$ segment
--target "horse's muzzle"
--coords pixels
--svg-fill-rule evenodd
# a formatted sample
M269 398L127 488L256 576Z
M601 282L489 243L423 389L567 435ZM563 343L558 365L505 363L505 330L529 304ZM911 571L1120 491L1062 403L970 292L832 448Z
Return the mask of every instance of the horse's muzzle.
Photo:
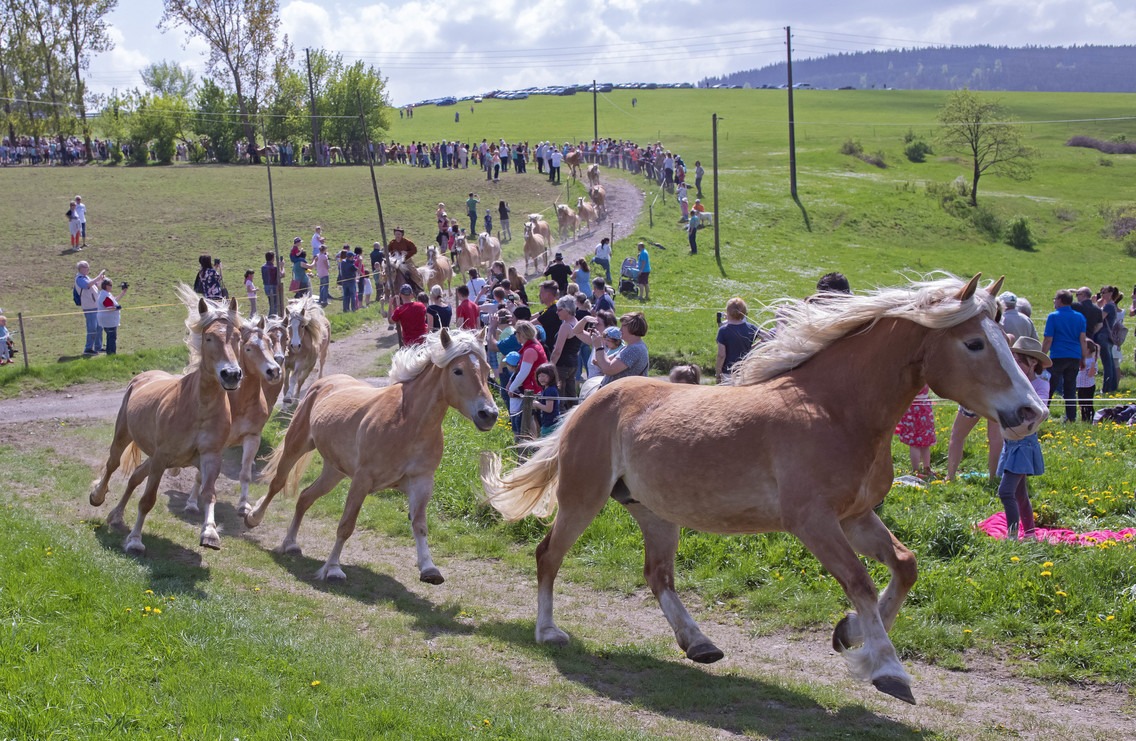
M280 379L282 375L282 372L279 364L277 364L269 367L266 371L267 380L274 382Z
M1044 406L1039 407L1032 405L1024 405L1009 413L999 412L999 421L1003 429L1003 436L1011 440L1018 440L1036 432L1040 426L1049 416L1048 408Z
M497 421L499 414L496 406L479 410L476 414L473 420L476 427L481 431L487 431L493 428Z
M222 387L227 390L235 390L239 385L242 378L242 372L238 366L230 366L221 369L219 372L219 377Z

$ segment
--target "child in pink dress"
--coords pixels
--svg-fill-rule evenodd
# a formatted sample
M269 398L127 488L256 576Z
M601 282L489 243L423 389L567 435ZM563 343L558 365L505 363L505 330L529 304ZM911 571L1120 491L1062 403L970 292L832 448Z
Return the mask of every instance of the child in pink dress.
M929 387L925 385L916 396L911 406L903 416L895 428L895 432L899 437L901 442L909 446L912 466L915 475L921 478L932 478L930 448L936 441L934 414L929 397Z

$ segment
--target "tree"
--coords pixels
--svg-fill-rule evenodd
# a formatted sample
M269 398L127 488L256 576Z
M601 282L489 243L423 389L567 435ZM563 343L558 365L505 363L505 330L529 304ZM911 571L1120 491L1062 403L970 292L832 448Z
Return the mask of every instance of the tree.
M233 161L235 143L239 136L239 115L234 95L226 92L211 79L205 79L198 92L195 103L196 113L193 123L194 130L207 139L206 146L207 153L218 162L226 163Z
M198 82L191 69L181 67L178 63L163 60L147 66L141 72L142 79L148 89L159 96L173 96L182 98L187 100L191 98Z
M972 160L972 182L970 192L970 206L977 206L979 179L986 173L1006 176L1016 180L1025 180L1032 176L1034 151L1021 143L1020 131L1011 121L1007 112L997 100L983 100L966 88L951 94L938 116L943 127L939 136L946 148L968 154Z
M68 63L74 76L76 85L75 98L79 108L82 129L84 136L86 157L88 161L92 158L90 132L87 121L86 104L86 91L81 72L89 67L91 53L110 51L114 45L108 34L105 18L117 5L117 0L65 0L61 8L66 17L66 41L69 47Z
M366 162L365 142L380 140L387 125L384 94L385 82L377 70L358 61L350 66L339 68L329 83L325 102L319 103L322 114L331 116L325 123L323 129L325 139L338 145L346 152L351 152L351 159L357 162ZM365 136L359 117L360 101L366 115L367 131Z
M258 109L277 55L277 36L279 25L279 0L164 0L165 10L159 27L164 30L175 27L184 27L191 36L199 37L208 43L210 50L206 66L210 73L224 72L223 78L229 83L235 95L241 122L254 161L258 162L255 128L252 117Z

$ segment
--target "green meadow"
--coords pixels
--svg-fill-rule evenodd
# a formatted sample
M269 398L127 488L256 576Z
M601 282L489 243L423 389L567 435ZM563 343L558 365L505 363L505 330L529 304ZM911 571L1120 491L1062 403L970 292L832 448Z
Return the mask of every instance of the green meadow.
M200 553L193 527L165 510L165 496L146 524L147 557L126 558L113 534L85 506L91 459L105 454L110 425L53 428L47 439L0 450L9 485L0 517L0 602L0 660L0 738L158 735L262 737L547 738L703 737L711 732L776 737L936 738L935 732L889 720L827 686L768 682L734 671L716 674L683 665L670 641L644 641L606 625L588 625L597 637L560 650L533 646L533 548L546 531L539 521L505 524L479 504L478 453L510 443L504 428L485 435L451 412L430 520L431 543L438 563L488 562L524 578L532 609L519 619L501 617L491 605L421 598L392 577L349 562L347 587L325 587L309 579L326 554L343 504L343 485L312 507L302 559L277 557L231 522L222 553ZM1015 249L927 193L969 174L969 162L939 148L935 120L945 92L801 91L795 96L799 201L789 197L786 99L783 90L618 91L598 96L599 135L664 143L688 163L704 162L706 207L712 207L711 114L718 113L720 261L708 229L699 234L699 255L689 256L677 204L638 176L606 171L644 188L650 209L638 214L633 236L616 244L617 263L641 239L654 243L651 302L617 301L619 310L643 309L651 326L647 340L657 370L683 360L713 370L715 314L732 295L744 296L754 313L779 298L805 296L824 272L842 270L857 289L896 284L935 270L1006 277L1006 288L1031 299L1040 326L1056 288L1136 281L1136 264L1109 229L1135 203L1129 196L1136 159L1063 146L1075 134L1105 139L1136 134L1131 95L1002 94L1037 156L1031 181L983 177L978 201L999 223L1025 216L1038 243L1031 251ZM0 169L1 304L9 318L23 311L33 369L0 368L0 394L126 379L147 367L181 367L181 309L167 306L175 280L192 281L198 253L222 257L231 290L238 270L258 267L273 238L264 168L177 165L165 168ZM958 482L894 488L880 516L919 557L920 576L891 635L902 657L964 670L987 656L1052 692L1068 683L1119 686L1129 699L1136 674L1136 566L1132 541L1080 547L993 541L972 526L1000 509L995 482L985 481L986 439L980 428L970 435ZM798 541L786 535L722 537L686 532L679 548L677 580L690 606L739 619L756 638L805 628L819 641L848 606L840 588ZM1048 472L1030 483L1040 525L1084 530L1136 527L1136 427L1046 424L1041 437ZM592 96L580 95L460 106L418 109L413 120L394 119L391 139L580 140L592 136ZM281 252L320 223L331 244L371 245L380 232L367 168L272 169ZM542 209L563 192L536 175L507 174L491 188L480 173L377 167L387 231L402 224L422 248L430 239L438 201L461 215L465 194L476 189L486 204L509 199L515 215ZM82 321L73 312L69 288L77 256L67 253L63 211L75 192L90 203L90 246L80 256L132 285L124 314L119 358L79 359ZM605 509L570 554L562 573L567 581L624 596L643 590L641 538L632 519L614 505ZM385 493L366 502L356 538L380 538L413 560L405 497ZM954 406L937 406L933 467L943 470ZM930 143L934 153L918 165L903 157L908 132ZM839 152L849 139L884 157L885 169ZM346 318L331 312L338 335L376 318L374 311ZM284 422L277 417L265 432L265 451L281 437ZM628 696L620 685L650 675L650 686ZM992 725L962 735L995 737L1014 730ZM907 449L894 445L897 472L908 470ZM272 526L282 527L292 506L281 501ZM56 452L67 445L85 452L78 461ZM236 482L223 480L221 498L232 497ZM882 585L887 571L872 563L872 574Z

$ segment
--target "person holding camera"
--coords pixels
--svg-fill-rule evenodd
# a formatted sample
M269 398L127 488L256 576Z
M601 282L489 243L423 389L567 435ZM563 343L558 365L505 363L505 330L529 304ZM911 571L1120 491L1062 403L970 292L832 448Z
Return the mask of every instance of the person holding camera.
M105 333L105 350L107 355L115 355L117 350L117 332L120 325L121 309L120 300L125 294L129 287L127 282L120 283L120 292L117 297L111 293L113 282L108 278L104 278L100 285L101 289L97 297L98 315L98 323L101 331Z
M105 275L105 270L100 271L96 276L91 277L89 263L84 260L78 262L76 266L77 272L73 290L83 311L85 323L86 334L85 345L83 355L88 356L97 354L103 350L102 334L98 321L98 307L97 296L101 282Z

